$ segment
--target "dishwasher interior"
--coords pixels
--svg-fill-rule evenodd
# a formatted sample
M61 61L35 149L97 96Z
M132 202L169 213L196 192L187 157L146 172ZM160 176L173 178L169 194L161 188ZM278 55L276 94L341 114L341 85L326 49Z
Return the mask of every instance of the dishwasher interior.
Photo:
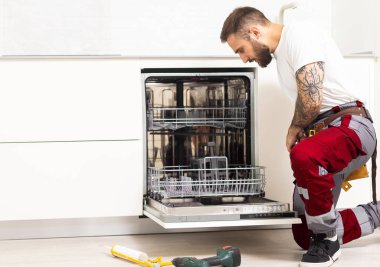
M283 203L265 198L265 168L256 164L257 159L255 74L253 68L227 69L143 69L142 73L145 98L145 170L144 208L147 213L164 222L232 221L246 219L269 218L296 218L296 213L290 210L288 203Z

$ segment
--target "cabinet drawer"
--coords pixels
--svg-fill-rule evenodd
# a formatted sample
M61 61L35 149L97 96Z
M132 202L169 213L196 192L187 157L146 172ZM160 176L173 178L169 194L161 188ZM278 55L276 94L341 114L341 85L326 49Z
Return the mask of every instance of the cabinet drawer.
M142 143L138 141L106 141L104 142L70 142L46 143L0 144L0 220L21 220L94 217L123 216L138 215L142 213L142 194L143 189L142 168Z

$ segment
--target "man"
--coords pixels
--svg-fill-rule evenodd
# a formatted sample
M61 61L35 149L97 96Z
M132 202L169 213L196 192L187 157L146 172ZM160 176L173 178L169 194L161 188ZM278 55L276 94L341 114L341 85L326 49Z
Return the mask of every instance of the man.
M348 90L350 85L345 78L343 58L333 41L319 29L306 23L286 25L272 23L257 9L250 7L242 7L234 10L225 21L220 36L222 42L227 42L234 52L239 55L244 63L255 61L261 67L265 67L272 61L272 54L276 60L279 79L281 86L295 101L295 110L286 138L286 146L290 154L291 164L296 182L294 197L294 208L299 214L303 223L292 227L295 241L303 248L309 250L303 255L300 266L331 266L340 254L340 245L373 232L380 223L380 204L375 202L338 212L335 208L343 181L350 173L366 163L375 151L376 137L371 118L361 102Z

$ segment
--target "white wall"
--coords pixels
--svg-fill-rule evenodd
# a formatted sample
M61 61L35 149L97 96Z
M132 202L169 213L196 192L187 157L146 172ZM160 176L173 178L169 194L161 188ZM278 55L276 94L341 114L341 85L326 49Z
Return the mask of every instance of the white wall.
M167 0L158 1L146 0L135 1L113 0L0 0L0 29L3 33L0 37L2 48L0 54L11 55L96 55L108 54L138 56L220 56L231 55L229 49L220 43L219 38L220 30L225 18L235 7L248 5L252 5L262 10L271 20L276 20L281 6L289 0L244 0L234 1L200 0L185 1ZM319 24L328 26L330 19L328 13L330 9L328 0L318 1L311 1L301 0L299 9L291 12L293 17L315 20Z

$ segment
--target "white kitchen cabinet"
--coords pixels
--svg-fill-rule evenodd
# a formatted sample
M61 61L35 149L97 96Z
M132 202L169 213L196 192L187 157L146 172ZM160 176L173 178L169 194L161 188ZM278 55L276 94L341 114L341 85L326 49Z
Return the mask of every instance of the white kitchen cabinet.
M380 2L376 0L332 0L332 34L340 49L343 55L348 56L380 56L380 17L378 13L380 9Z
M75 218L130 216L136 216L142 214L143 181L142 150L142 141L106 141L104 142L73 142L0 144L0 221Z
M142 97L140 76L138 65L134 60L110 59L45 59L6 59L0 60L0 71L1 75L0 84L0 142L56 141L89 140L122 140L141 139L142 127Z

